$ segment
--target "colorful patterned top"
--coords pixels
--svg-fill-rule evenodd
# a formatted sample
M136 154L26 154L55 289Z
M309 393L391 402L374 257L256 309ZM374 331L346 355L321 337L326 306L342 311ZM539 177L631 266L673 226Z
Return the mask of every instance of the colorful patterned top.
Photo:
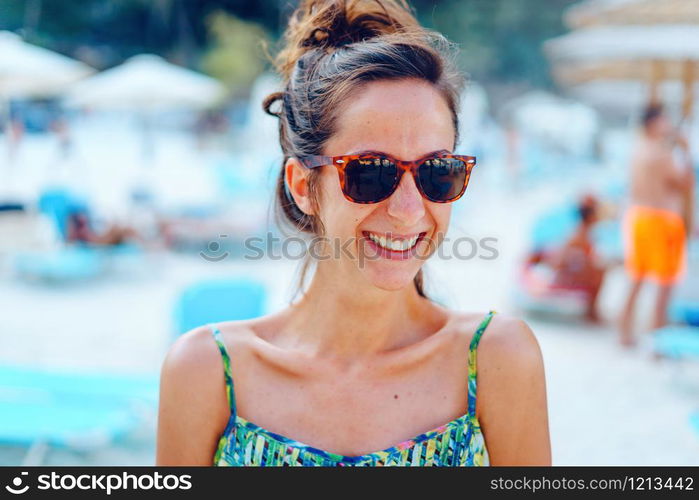
M215 340L223 358L225 383L231 414L227 425L220 438L214 458L214 465L219 466L475 466L490 465L484 438L475 414L477 381L476 372L476 350L480 339L495 312L491 310L474 334L469 347L468 362L468 409L467 413L439 427L384 450L357 456L346 456L325 451L272 432L244 419L237 414L229 356L218 328L214 325L210 325Z

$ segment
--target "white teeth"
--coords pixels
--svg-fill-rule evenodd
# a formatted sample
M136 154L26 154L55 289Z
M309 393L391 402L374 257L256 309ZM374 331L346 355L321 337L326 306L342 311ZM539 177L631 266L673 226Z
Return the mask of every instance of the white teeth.
M370 239L375 243L383 248L388 249L395 251L405 251L413 247L416 243L420 236L415 236L407 240L396 240L383 236L379 236L373 233L368 233Z

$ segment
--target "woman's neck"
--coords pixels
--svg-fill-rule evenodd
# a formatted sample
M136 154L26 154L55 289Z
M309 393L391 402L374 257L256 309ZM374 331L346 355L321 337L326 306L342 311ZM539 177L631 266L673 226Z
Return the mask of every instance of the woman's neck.
M322 266L318 267L307 292L299 302L293 306L281 339L285 345L308 349L313 355L337 358L347 362L405 346L418 341L440 328L446 320L446 315L439 307L419 295L415 287L411 285L397 291L385 291L369 285L359 289L337 280L337 274L323 272Z

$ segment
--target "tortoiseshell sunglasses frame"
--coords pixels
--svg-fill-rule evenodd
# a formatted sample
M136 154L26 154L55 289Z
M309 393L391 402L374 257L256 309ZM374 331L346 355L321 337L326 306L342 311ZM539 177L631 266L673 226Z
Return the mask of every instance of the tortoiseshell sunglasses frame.
M468 185L472 170L476 163L476 156L458 155L445 152L431 153L413 161L407 161L399 160L389 155L369 153L353 155L326 156L314 155L296 158L306 167L310 169L332 165L336 167L338 171L340 184L343 194L347 200L355 203L366 204L378 203L390 197L396 190L404 173L409 171L413 176L417 188L421 195L429 201L437 203L450 203L458 200L464 193ZM375 160L378 159L388 159L396 165L398 173L393 186L386 196L379 199L368 201L358 201L348 195L345 189L345 168L351 161L360 160ZM466 167L466 174L463 185L457 196L447 200L434 200L425 193L419 179L418 174L419 167L428 160L444 158L457 159L463 162Z

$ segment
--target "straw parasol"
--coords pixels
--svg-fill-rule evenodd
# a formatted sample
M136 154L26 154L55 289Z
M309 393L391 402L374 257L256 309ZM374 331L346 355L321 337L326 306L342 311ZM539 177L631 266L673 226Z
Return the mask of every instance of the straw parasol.
M571 7L566 11L565 18L566 24L574 29L602 25L646 25L669 24L699 24L699 0L586 0Z
M694 96L694 83L699 74L699 25L668 25L647 26L604 26L581 29L545 42L544 49L554 63L554 77L563 84L568 86L587 83L597 80L632 80L648 82L651 101L657 101L661 81L680 81L684 88L683 114L686 119L691 113Z

